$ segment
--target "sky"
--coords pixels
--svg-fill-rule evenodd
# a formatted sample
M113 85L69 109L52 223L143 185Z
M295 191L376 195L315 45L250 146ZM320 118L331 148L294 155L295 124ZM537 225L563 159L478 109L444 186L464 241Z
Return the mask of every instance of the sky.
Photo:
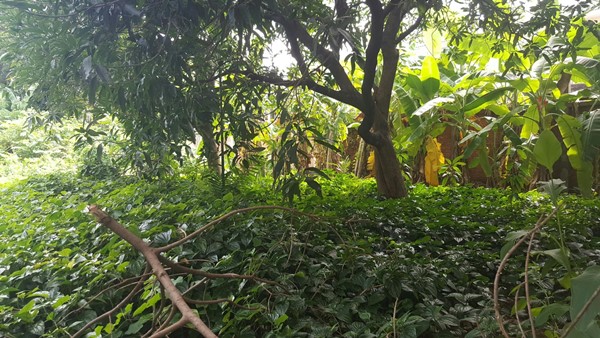
M282 70L287 68L295 64L294 60L288 52L287 47L284 41L276 41L271 47L271 52L267 54L264 60L264 65L268 67L274 66ZM597 8L591 12L585 17L591 20L600 20L600 0L595 0L599 2L598 3ZM559 3L564 6L576 4L580 0L559 0Z

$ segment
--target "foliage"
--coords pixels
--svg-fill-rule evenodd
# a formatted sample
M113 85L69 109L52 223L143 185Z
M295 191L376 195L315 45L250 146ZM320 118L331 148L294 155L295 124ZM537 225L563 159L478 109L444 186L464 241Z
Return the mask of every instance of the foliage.
M55 127L50 130L43 130L30 126L27 112L10 110L1 115L0 122L0 182L5 183L15 179L22 179L34 174L45 174L60 171L75 170L79 157L73 150L74 145L71 138L74 134L75 124L71 121L65 121L64 125ZM29 112L29 117L33 113Z
M169 252L169 258L209 272L246 273L276 281L286 289L235 279L216 279L207 284L199 283L186 297L201 300L229 298L233 304L195 305L199 313L220 336L373 336L494 336L497 331L491 310L490 287L506 234L532 226L542 210L549 210L553 202L536 192L516 197L508 191L467 188L428 187L417 185L406 200L363 199L363 195L376 197L375 181L356 179L346 175L327 173L331 180L322 182L322 198L310 192L296 204L299 209L319 216L318 220L280 212L263 211L234 217L178 249ZM0 332L8 336L65 336L110 308L128 292L127 280L143 271L143 259L123 242L93 222L83 209L89 203L104 205L116 219L154 245L164 245L196 229L225 212L236 208L277 202L269 190L270 181L240 176L223 187L218 180L212 183L193 170L185 170L179 176L150 183L125 177L100 181L63 174L34 178L2 186L0 197L0 270ZM598 243L600 206L597 200L583 200L570 196L556 197L565 205L560 217L561 231L556 222L548 225L547 234L535 246L543 249L558 233L570 251L569 271L575 275L600 259ZM116 315L95 328L93 336L106 335L136 337L146 331L159 310L168 312L170 304L159 305L163 297L152 278L138 295ZM568 297L556 283L567 270L549 255L536 255L540 267L532 270L530 280L534 280L534 305L543 309L551 304L568 304ZM509 290L517 285L522 264L517 259L505 270L502 289ZM555 333L568 318L558 314L540 320L540 327ZM198 281L183 273L173 280L182 291ZM502 301L512 305L512 295Z

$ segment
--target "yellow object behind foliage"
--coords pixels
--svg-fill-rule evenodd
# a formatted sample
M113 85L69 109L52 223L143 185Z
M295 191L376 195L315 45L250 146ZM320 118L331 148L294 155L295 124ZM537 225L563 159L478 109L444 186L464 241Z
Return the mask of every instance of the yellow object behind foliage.
M375 152L373 151L371 151L368 158L367 163L367 171L368 171L372 173L374 169L375 165Z
M434 138L428 137L426 143L426 150L427 154L424 161L425 181L432 186L439 186L438 173L441 167L445 160L443 153L441 151L441 144Z

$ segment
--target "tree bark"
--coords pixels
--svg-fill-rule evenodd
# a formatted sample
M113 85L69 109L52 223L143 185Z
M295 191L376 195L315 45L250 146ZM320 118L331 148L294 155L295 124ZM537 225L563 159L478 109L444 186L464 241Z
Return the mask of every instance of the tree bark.
M375 163L374 167L376 180L378 189L378 193L382 196L389 198L398 198L407 196L407 189L401 168L391 136L391 132L388 123L387 114L378 113L372 130L373 134L377 135L378 143L373 145L375 152Z
M218 145L215 139L213 132L212 124L205 122L200 122L196 129L202 138L203 142L203 153L207 160L208 167L217 174L221 174L222 168L219 159L219 154Z
M364 61L361 65L364 75L360 90L356 88L339 60L338 49L341 39L329 48L315 39L301 22L280 11L270 12L267 17L282 26L290 46L290 52L297 63L302 77L295 80L285 80L277 77L263 76L250 71L246 75L255 80L282 86L304 86L311 90L359 109L364 117L358 131L361 138L375 149L375 175L380 195L390 198L405 197L407 192L399 161L394 148L388 119L393 88L397 72L399 57L397 45L421 25L424 18L424 12L420 9L418 18L401 32L402 23L409 12L417 7L416 3L398 0L390 0L385 4L380 0L364 0L370 12L369 40L364 53ZM318 83L314 79L312 70L304 53L310 54L322 67L330 72L337 86L329 87ZM347 14L349 8L344 0L335 0L335 9L338 19L343 19ZM433 3L425 2L425 11L431 7ZM377 79L378 67L382 76ZM383 64L380 63L380 52L383 58Z

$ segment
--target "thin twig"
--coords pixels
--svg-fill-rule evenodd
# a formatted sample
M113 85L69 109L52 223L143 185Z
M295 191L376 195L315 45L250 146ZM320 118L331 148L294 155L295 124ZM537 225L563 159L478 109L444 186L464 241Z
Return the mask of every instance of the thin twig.
M151 334L150 338L157 338L166 336L170 333L174 332L176 330L185 326L188 322L188 321L184 315L180 320L173 324L161 330L156 332L152 335Z
M149 277L142 277L137 283L130 293L120 302L110 310L90 321L86 324L78 331L70 337L75 338L81 336L85 331L96 323L110 316L128 303L133 297L142 287L145 281ZM150 267L148 265L145 272L149 271Z
M594 302L599 298L600 298L600 287L595 291L590 298L583 307L576 317L561 336L561 338L566 338L571 332L575 327L577 324L583 317Z
M502 260L499 266L495 276L493 288L493 298L495 317L502 335L506 338L510 338L504 326L504 321L500 311L499 294L499 287L500 279L502 272L509 260L512 255L517 249L527 238L531 234L538 231L543 226L556 214L559 208L555 208L547 217L540 216L533 229L532 228L529 232L513 245Z
M147 278L153 274L149 272L135 277L128 278L116 284L109 287L105 288L93 296L88 299L79 307L67 313L64 317L68 317L71 315L80 311L90 304L93 301L104 293L110 290L113 291L117 291L124 288L128 287L128 286L137 284L141 278Z
M227 213L214 220L203 226L197 230L183 238L179 240L162 247L154 249L156 254L167 251L183 244L199 235L215 225L237 214L250 212L258 210L281 210L309 217L314 219L318 218L317 216L301 212L295 209L286 207L278 206L252 206L254 207L241 208Z
M190 298L184 297L184 298L189 304L202 305L210 305L223 303L227 303L232 306L246 310L248 310L255 311L261 309L258 307L248 307L240 305L229 299L224 298L220 299L202 300L195 300Z
M535 236L535 232L531 232L525 259L524 278L525 296L529 319L531 327L532 338L536 338L535 325L534 318L531 307L531 300L529 290L529 277L528 273L529 265L529 261L534 238Z
M197 275L211 279L216 279L220 278L227 279L243 279L256 281L271 285L277 286L285 290L285 287L278 283L270 280L254 276L255 275L248 275L232 273L211 273L203 270L190 268L183 266L168 259L162 256L158 256L159 260L164 264L169 267L174 271L184 272L190 274Z
M398 301L400 299L396 298L394 305L392 320L393 336L395 338L397 337L396 318L396 314Z
M520 290L520 286L519 286L516 291L515 294L515 299L514 306L515 314L517 325L521 333L523 338L526 338L526 335L520 321L518 307L518 298Z

